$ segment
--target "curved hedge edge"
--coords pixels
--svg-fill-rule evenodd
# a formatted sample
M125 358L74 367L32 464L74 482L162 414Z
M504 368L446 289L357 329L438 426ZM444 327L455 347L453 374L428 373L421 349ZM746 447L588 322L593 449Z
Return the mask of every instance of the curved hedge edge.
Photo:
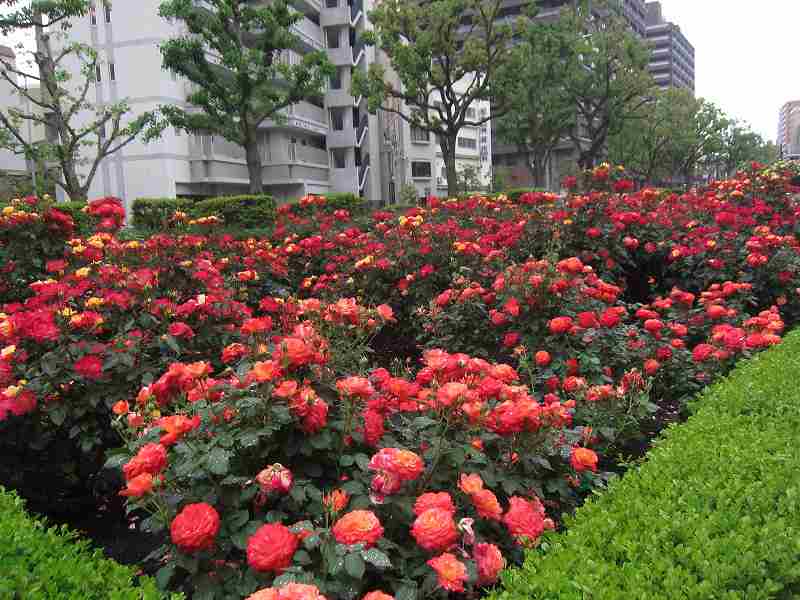
M671 427L648 456L648 461L613 484L607 492L591 499L568 521L566 532L548 535L540 549L528 553L524 567L503 573L502 587L489 596L490 600L555 599L567 600L698 599L786 600L800 597L800 385L800 331L795 331L776 347L738 366L730 375L705 391L691 406L694 413L686 423Z
M166 595L159 592L152 578L142 577L134 584L135 570L105 558L99 549L91 549L88 541L82 540L65 526L50 526L44 521L26 515L23 501L14 493L0 487L0 598L16 598L32 600L159 600L166 598L178 600L184 597L180 594Z

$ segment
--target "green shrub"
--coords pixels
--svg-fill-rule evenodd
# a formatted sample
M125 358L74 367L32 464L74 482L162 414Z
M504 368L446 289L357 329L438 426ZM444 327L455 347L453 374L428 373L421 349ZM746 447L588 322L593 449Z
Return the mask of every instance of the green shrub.
M753 358L706 392L692 404L693 415L686 424L670 428L643 466L628 473L606 493L586 503L568 523L566 532L550 536L538 551L529 552L524 568L507 572L503 577L504 590L491 595L492 600L553 599L573 600L673 599L787 599L800 597L800 391L795 383L800 375L800 332L793 332L780 346Z
M133 204L133 224L136 228L150 230L161 230L166 228L168 222L172 217L176 211L188 211L194 203L191 200L179 198L137 198Z
M212 216L218 216L222 218L226 227L251 228L262 229L273 225L275 217L275 203L272 197L268 195L241 195L237 196L226 196L211 198L197 202L191 208L191 217L198 218Z
M87 541L79 541L76 534L65 527L50 527L44 522L31 518L25 513L23 502L15 494L0 488L0 598L27 600L154 600L164 598L151 578L139 578L138 585L134 584L134 569L104 558L100 550L91 550ZM170 597L177 600L183 596L176 594Z

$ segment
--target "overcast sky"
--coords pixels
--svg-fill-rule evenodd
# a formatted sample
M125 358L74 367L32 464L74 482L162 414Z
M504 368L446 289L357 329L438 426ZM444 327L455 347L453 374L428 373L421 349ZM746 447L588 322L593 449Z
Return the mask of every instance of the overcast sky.
M749 122L755 130L767 139L774 140L777 132L778 111L784 102L800 98L800 0L676 0L661 0L665 18L678 24L696 50L696 87L697 95L713 101L731 116Z
M749 122L755 130L767 139L776 140L779 108L789 100L800 100L800 0L661 0L664 17L679 25L696 50L696 95L712 100L731 116Z

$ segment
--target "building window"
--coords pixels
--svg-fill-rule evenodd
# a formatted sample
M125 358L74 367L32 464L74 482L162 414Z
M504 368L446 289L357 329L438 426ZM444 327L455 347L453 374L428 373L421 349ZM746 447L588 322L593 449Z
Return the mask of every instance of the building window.
M334 169L342 169L346 168L346 149L332 149L331 152L331 158Z
M412 142L426 142L426 143L430 141L430 131L417 127L411 126L411 138Z
M116 81L115 71L115 67L114 63L109 63L109 73L110 81Z
M288 154L290 162L296 162L297 158L297 142L296 138L291 138L289 143Z
M95 81L97 82L101 82L101 69L99 64L95 64Z
M413 161L411 166L413 178L431 178L431 163L426 161Z
M96 26L97 25L96 4L92 3L89 8L90 18L90 22L92 26Z
M477 149L477 141L475 138L459 137L458 140L458 148Z
M476 116L476 110L473 108L468 108L466 111L466 118L469 119L474 120Z
M340 36L339 29L331 27L326 29L326 35L327 47L330 49L336 49L340 47Z
M340 0L326 0L326 7L330 9L337 8L338 6L338 1Z
M330 109L331 129L335 131L342 131L344 128L344 109L340 108L334 108Z
M110 3L106 1L105 3L104 1L104 6L105 22L107 23L111 23L111 7Z
M335 90L342 89L342 82L343 78L342 76L344 71L347 67L337 67L334 76L330 80L330 89Z

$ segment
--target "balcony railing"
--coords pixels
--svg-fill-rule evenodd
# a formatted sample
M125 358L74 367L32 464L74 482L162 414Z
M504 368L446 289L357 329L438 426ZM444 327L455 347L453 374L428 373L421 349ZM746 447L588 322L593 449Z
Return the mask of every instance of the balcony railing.
M357 129L356 136L356 144L359 148L363 141L368 129L368 115L364 114L361 118Z
M365 51L365 46L364 42L360 39L356 39L355 43L352 46L352 50L353 64L354 66L358 64Z
M366 185L367 174L369 170L370 164L370 160L369 153L362 158L361 164L358 168L359 190L363 189Z
M352 0L352 3L350 4L351 24L354 27L363 13L363 0Z

